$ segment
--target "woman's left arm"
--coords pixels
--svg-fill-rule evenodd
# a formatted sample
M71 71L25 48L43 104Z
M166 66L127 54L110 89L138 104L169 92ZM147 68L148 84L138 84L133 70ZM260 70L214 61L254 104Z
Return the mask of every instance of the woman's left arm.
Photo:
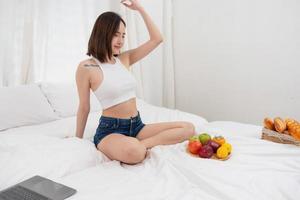
M128 67L145 57L147 55L160 44L163 40L163 38L159 30L150 17L144 9L137 1L138 0L131 0L132 4L130 5L125 5L125 6L130 8L133 10L137 10L141 15L144 21L148 31L150 38L148 41L138 47L137 48L126 51L125 52L120 54L120 58L122 58L127 61L126 63Z

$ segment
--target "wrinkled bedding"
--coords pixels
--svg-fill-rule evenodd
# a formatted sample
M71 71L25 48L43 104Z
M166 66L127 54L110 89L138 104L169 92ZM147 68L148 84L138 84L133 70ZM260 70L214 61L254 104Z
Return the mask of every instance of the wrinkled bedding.
M205 119L194 115L176 110L162 109L151 107L140 110L145 123L181 120L190 121L195 124L197 132L206 132L212 135L222 135L233 145L233 151L229 160L223 161L193 157L186 153L187 141L174 145L157 146L151 149L147 157L142 163L135 165L128 165L115 161L110 160L95 148L91 140L95 130L99 114L95 113L90 115L84 139L74 137L64 138L68 136L72 136L74 132L75 116L44 124L10 129L0 134L0 190L1 190L37 174L67 185L76 189L78 193L68 199L76 200L111 199L176 199L180 200L187 199L238 199L300 199L300 147L274 143L260 139L260 132L262 127L234 122L227 122L221 121L208 123Z

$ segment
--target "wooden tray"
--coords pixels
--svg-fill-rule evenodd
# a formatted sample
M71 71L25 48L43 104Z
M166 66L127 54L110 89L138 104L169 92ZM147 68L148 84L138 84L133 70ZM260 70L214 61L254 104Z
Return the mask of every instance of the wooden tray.
M295 139L291 136L287 134L277 132L269 129L263 128L262 130L262 134L261 138L265 140L267 140L278 143L287 144L291 144L295 145L300 146L300 141L299 141Z
M186 149L186 151L187 153L192 156L195 157L202 159L212 159L216 160L225 161L229 159L231 157L232 153L230 153L227 157L223 159L219 159L216 155L215 153L211 158L203 158L195 154L193 154L188 150L188 146Z

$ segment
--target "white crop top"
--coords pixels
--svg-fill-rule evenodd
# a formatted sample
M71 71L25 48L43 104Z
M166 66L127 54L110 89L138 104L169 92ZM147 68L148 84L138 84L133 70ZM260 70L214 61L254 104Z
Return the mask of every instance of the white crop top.
M135 91L137 84L135 77L131 73L121 62L116 56L115 59L115 64L106 63L102 63L96 58L92 57L95 61L100 67L102 71L103 75L103 79L98 88L94 92L95 96L99 101L102 106L103 110L123 102L132 98L136 97Z

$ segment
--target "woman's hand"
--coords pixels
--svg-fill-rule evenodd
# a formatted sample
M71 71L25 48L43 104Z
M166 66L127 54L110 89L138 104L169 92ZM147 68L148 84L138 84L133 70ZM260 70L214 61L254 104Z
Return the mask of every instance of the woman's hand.
M121 3L125 6L133 10L138 10L142 8L143 7L139 4L138 0L122 0Z

